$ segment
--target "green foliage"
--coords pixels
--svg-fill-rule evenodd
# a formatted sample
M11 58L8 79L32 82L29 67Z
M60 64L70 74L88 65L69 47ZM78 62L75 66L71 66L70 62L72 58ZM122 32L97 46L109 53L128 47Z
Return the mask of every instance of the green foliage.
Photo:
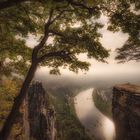
M75 115L75 110L73 108L73 97L75 94L76 88L72 90L72 87L70 90L69 87L59 87L61 88L51 89L49 90L51 102L55 106L56 112L56 116L57 120L56 124L57 128L57 139L60 140L90 140L90 139L85 132L85 130L83 126L81 125L79 121ZM77 89L77 91L79 90L81 89Z
M45 6L43 6L43 3L34 2L32 3L23 3L18 5L14 4L16 5L13 7L7 8L9 9L0 10L0 62L2 63L1 67L2 67L1 73L5 74L6 69L9 69L10 73L12 70L13 72L25 75L29 67L30 66L25 63L30 62L31 62L32 50L32 49L26 46L25 39L29 37L27 36L30 34L36 35L40 33L42 33L46 17L46 14L44 10ZM9 58L11 61L5 67L4 63L6 58ZM22 59L20 61L16 61L18 60L17 58L19 55ZM31 7L32 4L32 9ZM22 67L23 69L20 68Z
M125 44L122 47L122 48L117 49L118 54L119 55L115 58L120 60L120 62L123 62L133 60L139 60L140 58L140 22L140 2L138 1L130 0L132 1L116 1L115 3L116 7L112 13L111 12L110 20L110 24L111 24L108 29L109 29L112 31L118 31L119 29L123 31L125 33L129 34L129 37Z
M93 98L95 105L101 112L107 116L112 119L112 100L108 101L104 101L100 96L101 95L98 95L96 90L94 90L93 94Z
M8 78L10 79L5 79L1 81L0 82L0 98L1 96L0 101L0 105L1 103L0 110L0 128L2 127L5 120L7 116L10 111L14 100L17 95L18 92L22 82L20 80L16 79L12 79ZM22 135L18 135L21 133L21 127L22 129L21 124L19 120L17 124L16 122L12 130L11 137L20 136Z
M139 21L140 23L139 13L140 3L132 0L130 1L109 1L110 5L108 7L108 1L106 2L103 0L92 0L84 1L76 0L77 1L62 0L58 1L52 0L47 1L43 0L42 1L28 2L24 2L0 11L0 57L1 69L6 72L10 69L9 71L15 71L25 75L28 69L29 65L26 65L27 62L31 62L31 57L32 49L28 48L25 43L25 38L28 38L28 34L39 35L44 35L45 25L46 21L49 17L50 10L53 10L52 18L56 20L49 26L49 30L54 30L49 35L54 38L54 42L52 44L44 46L39 53L38 56L42 56L44 54L64 50L71 53L67 54L70 59L65 59L61 57L55 57L55 56L50 59L43 61L41 65L47 65L53 69L49 72L52 74L60 74L59 67L68 67L71 71L78 72L78 68L88 70L89 63L79 60L77 56L82 53L86 53L89 58L94 58L100 61L105 62L105 58L109 55L107 50L103 47L99 41L101 36L97 30L103 26L99 24L94 22L95 19L100 17L101 13L107 13L110 18L110 26L107 28L112 31L118 31L120 28L124 33L128 33L130 37L123 47L116 51L120 54L116 57L122 61L129 60L138 60L140 51L139 47L140 45L139 34L140 28ZM6 58L12 60L7 68L5 68L4 64ZM16 63L17 56L21 56L22 60ZM21 64L26 68L20 70Z
M13 101L16 96L19 89L19 84L18 86L17 82L19 83L21 83L17 81L19 80L12 79L14 80L10 79L9 80L7 79L2 81L1 80L0 93L0 98L1 96L0 101L0 105L1 103L0 110L0 119L1 117L0 121L3 117L3 119L6 118L7 115L10 110L11 106L13 103Z
M117 58L123 60L127 60L140 59L140 17L139 13L140 3L133 0L129 1L115 1L115 7L114 5L114 1L110 2L110 7L107 7L104 0L90 0L86 1L76 0L37 0L35 1L31 1L19 3L11 7L1 10L0 11L0 74L9 74L10 72L14 72L19 74L26 75L28 69L31 63L37 63L40 65L46 65L51 68L50 74L60 74L59 68L61 67L65 68L68 67L70 71L78 72L79 69L88 70L90 65L87 61L79 60L78 55L83 54L87 54L88 58L93 58L99 61L104 62L107 57L109 56L109 52L102 45L99 41L101 36L98 30L104 26L95 22L95 19L98 19L103 12L107 12L110 18L110 24L109 29L113 31L117 31L120 29L125 33L129 33L129 39L121 49L117 49L119 54ZM59 105L66 111L67 121L64 117L64 123L72 124L68 129L65 137L70 138L73 134L76 140L78 136L79 137L84 137L83 140L86 139L82 134L83 130L73 124L76 123L74 118L70 113L70 108L66 106L66 102L63 102L62 107L60 103ZM16 86L14 88L11 84L12 89L5 89L5 87L0 88L4 100L0 100L2 102L6 100L11 102L3 103L6 110L10 107L15 95L12 95L12 93L16 93L18 90ZM41 36L39 40L40 44L32 49L26 46L26 40L30 34L37 36ZM51 37L55 40L51 43L47 42L49 37ZM37 47L37 53L33 57L34 51ZM131 10L131 4L134 4L134 8L135 9ZM3 111L2 111L3 116L7 115ZM77 133L72 130L76 129ZM11 93L11 95L7 95L7 93ZM61 99L64 101L66 99ZM39 46L41 43L41 47ZM9 59L8 61L5 59ZM8 84L8 88L10 87Z
M46 21L49 17L50 10L53 10L52 19L55 19L49 27L49 30L53 30L53 32L59 32L62 36L57 35L51 32L49 35L54 38L54 43L53 43L42 48L38 55L39 58L44 54L50 53L51 52L55 52L63 50L71 53L67 54L70 59L65 59L61 57L57 57L55 56L47 60L43 61L42 65L46 65L53 68L50 72L52 74L60 73L59 71L59 67L69 67L70 71L71 70L77 73L79 68L83 70L83 69L87 70L90 65L89 63L79 60L77 56L82 53L87 53L89 58L94 58L100 61L106 61L104 60L108 55L108 50L104 49L99 40L101 36L98 31L102 26L97 23L89 23L95 18L99 18L102 12L95 7L99 5L98 1L91 5L96 9L90 9L79 6L75 6L75 2L73 3L67 1L59 2L53 1L49 1L33 2L28 2L19 4L9 8L0 11L0 27L1 33L0 38L1 42L0 45L1 53L0 58L2 65L6 58L10 59L9 69L12 64L12 71L20 72L25 75L29 66L26 65L27 62L31 62L31 55L32 49L28 48L25 43L25 38L27 38L29 34L38 35L44 35L45 25L44 27ZM15 61L18 55L22 57L22 61L19 61L19 67ZM24 67L25 72L19 70L20 65L21 63ZM88 6L90 2L84 3L83 1L82 5ZM75 27L77 23L81 23L79 27ZM81 3L81 1L77 1L76 3Z
M62 3L60 8L59 9L56 5L56 9L54 9L54 15L60 15L57 13L64 13L52 24L51 24L49 29L50 31L50 35L53 36L54 41L53 43L42 48L39 54L40 58L43 54L45 55L46 53L59 51L63 50L67 53L67 58L63 59L62 57L59 58L54 56L54 57L49 60L45 61L46 62L42 65L47 64L47 66L53 67L53 72L56 71L59 73L59 67L68 67L71 71L78 72L78 69L87 70L90 65L88 62L86 62L79 60L77 56L83 53L87 54L88 58L93 58L99 61L105 62L105 58L109 56L108 52L102 45L99 41L99 40L101 36L98 30L103 26L98 23L92 21L96 18L99 17L100 13L99 10L97 14L89 14L89 11L86 9L81 9L80 7L68 6L67 7L68 8L63 8L61 7L66 7Z

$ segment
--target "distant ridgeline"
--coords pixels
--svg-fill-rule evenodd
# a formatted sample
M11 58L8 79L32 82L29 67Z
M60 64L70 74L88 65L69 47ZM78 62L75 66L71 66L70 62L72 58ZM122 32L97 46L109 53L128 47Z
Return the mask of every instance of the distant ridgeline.
M122 85L118 85L114 87L113 92L113 100L112 104L113 118L115 124L116 130L116 140L140 140L140 86L133 85L129 84L126 84Z

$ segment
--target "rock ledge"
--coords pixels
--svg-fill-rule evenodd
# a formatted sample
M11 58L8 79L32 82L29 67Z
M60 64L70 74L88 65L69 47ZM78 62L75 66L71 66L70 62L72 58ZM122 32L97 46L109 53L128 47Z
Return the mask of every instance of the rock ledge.
M140 140L140 86L138 85L125 84L121 85L116 85L113 89L113 94L112 107L113 119L115 124L116 130L116 140Z

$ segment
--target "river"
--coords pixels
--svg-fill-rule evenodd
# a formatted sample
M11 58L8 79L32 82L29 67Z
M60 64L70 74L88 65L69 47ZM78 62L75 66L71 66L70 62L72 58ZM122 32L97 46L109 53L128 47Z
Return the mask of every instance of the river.
M79 93L74 99L76 112L77 116L82 124L85 128L88 135L94 140L113 140L115 136L115 130L113 122L98 110L94 104L93 100L92 95L94 89L92 88L87 90L86 90Z

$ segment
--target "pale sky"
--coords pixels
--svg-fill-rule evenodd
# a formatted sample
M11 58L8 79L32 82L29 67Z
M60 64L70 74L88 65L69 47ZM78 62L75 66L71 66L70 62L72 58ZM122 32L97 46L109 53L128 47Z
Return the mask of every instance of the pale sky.
M113 76L118 76L118 77L123 75L125 77L133 77L133 75L137 77L140 77L140 62L136 62L132 61L127 63L121 64L117 64L117 62L118 61L114 60L116 54L115 49L120 47L124 44L128 37L128 35L121 32L114 33L107 30L107 24L108 20L107 17L103 16L101 16L101 17L98 21L106 25L99 31L103 34L102 35L101 42L105 48L109 49L111 50L110 55L110 56L107 60L108 64L107 64L100 62L95 61L97 60L92 59L88 60L87 58L86 55L82 55L81 54L80 59L85 60L87 60L91 63L91 66L88 72L79 72L79 74L78 75L73 73L68 70L64 69L61 70L61 74L64 76L69 77L73 76L78 78L82 76L86 78L91 77L95 78L94 77L98 78L104 76L109 76L115 77ZM37 74L37 77L44 74L48 75L48 69L47 67L43 67L38 70L36 76ZM34 40L38 40L37 39L33 37L29 37L31 38L27 41L27 45L31 47L38 43ZM130 81L131 83L131 78ZM53 75L52 77L54 77Z

